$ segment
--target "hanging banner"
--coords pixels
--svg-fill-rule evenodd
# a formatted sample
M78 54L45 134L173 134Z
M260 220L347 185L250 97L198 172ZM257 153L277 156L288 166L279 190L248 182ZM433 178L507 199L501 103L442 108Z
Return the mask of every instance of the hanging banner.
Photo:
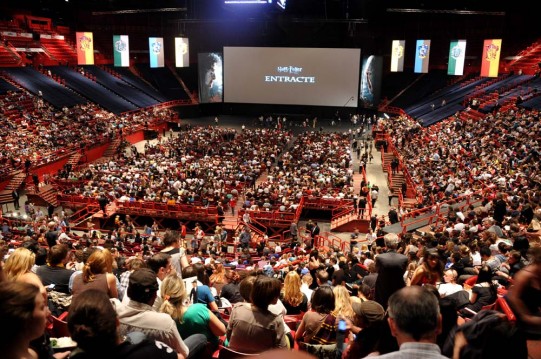
M78 63L78 65L94 65L93 34L92 32L76 32L76 48Z
M481 76L486 77L498 77L499 64L501 49L502 39L489 39L484 41L483 50L481 69Z
M182 37L175 37L175 57L176 67L189 67L189 39Z
M466 47L466 40L456 40L450 42L450 46L448 66L448 75L455 75L462 76L464 68Z
M360 96L360 100L363 107L368 108L376 108L378 107L380 100L383 63L383 57L371 55L362 59L362 64L361 75Z
M392 72L403 72L404 66L405 43L405 40L393 40L392 43L391 71Z
M429 60L430 50L430 46L431 40L417 40L416 45L416 55L414 69L414 73L427 73L428 71Z
M113 42L114 64L115 67L129 67L129 39L128 35L113 35Z
M223 54L214 52L212 53L198 53L199 91L199 99L200 103L214 103L223 101Z
M164 67L164 57L163 38L149 37L149 49L150 67L153 68Z

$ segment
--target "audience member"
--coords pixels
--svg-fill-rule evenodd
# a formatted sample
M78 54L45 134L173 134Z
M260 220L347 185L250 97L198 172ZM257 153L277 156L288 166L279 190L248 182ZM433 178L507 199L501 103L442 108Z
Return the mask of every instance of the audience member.
M506 298L517 317L519 325L529 338L536 340L541 339L541 247L532 247L529 251L530 264L518 272L514 279L514 285L510 287L509 291Z
M258 276L255 281L251 290L249 303L238 303L234 306L229 320L229 324L227 330L227 338L231 349L245 353L260 353L266 350L274 348L285 348L288 346L285 333L283 318L279 315L273 314L268 308L270 304L277 304L280 294L280 282L276 279L263 276ZM246 340L246 338L257 338L257 340Z
M441 355L441 351L436 342L437 337L441 330L441 317L437 298L432 293L421 287L417 286L410 286L399 290L389 297L388 310L388 322L393 336L396 337L400 349L398 351L378 356L374 356L374 358L417 358L421 357L426 358L443 359L447 357Z
M46 301L47 299L47 292L40 279L32 270L34 263L35 257L34 253L27 249L22 247L15 249L9 256L4 265L5 266L4 271L6 278L9 280L20 282L24 282L35 285L39 290Z
M381 345L383 341L383 327L386 325L385 320L385 311L381 305L374 301L365 301L361 303L353 303L352 306L354 313L354 317L349 326L351 334L355 338L349 342L350 344L343 354L342 359L352 359L363 358L374 352L380 353L384 350Z
M443 271L444 265L441 261L438 252L435 250L426 250L423 260L423 263L416 268L411 279L410 285L421 285L430 284L435 285L441 281L443 276Z
M93 252L85 263L82 273L78 275L74 278L72 290L73 300L75 300L78 295L86 290L93 289L101 291L105 293L111 298L118 298L117 283L116 277L112 274L113 266L113 258L110 252L106 249L102 250L97 250Z
M46 302L38 287L32 284L24 282L7 282L0 283L0 321L2 324L0 327L0 351L5 358L37 358L37 353L30 348L30 342L33 340L43 336L47 322L48 311Z
M375 286L375 300L385 308L387 307L388 298L396 291L402 288L406 285L403 277L408 263L407 257L401 253L397 253L398 242L399 240L397 234L390 233L385 235L384 240L388 251L379 255L375 258L375 264L378 275Z
M293 315L303 313L308 310L308 299L305 294L301 290L301 279L296 271L291 271L287 273L284 282L283 289L281 293L280 298L287 311L287 315Z
M335 298L332 287L327 285L322 285L315 289L311 300L312 310L308 312L304 315L300 324L296 332L296 341L309 344L317 344L324 345L336 343L337 322L337 318L334 313L335 307Z
M117 314L107 295L101 291L90 289L81 293L70 309L67 320L72 339L77 342L77 348L70 357L76 359L105 358L134 359L150 358L165 359L183 359L187 356L173 351L175 350L163 343L158 343L152 338L146 339L134 344L120 334Z
M66 294L70 294L69 289L69 281L73 271L65 267L68 261L68 249L66 245L58 244L49 249L48 257L48 261L46 265L43 265L37 268L36 273L40 278L45 287L51 286L50 288L58 292Z
M184 282L175 274L170 274L163 280L161 288L163 303L160 308L160 312L169 314L175 321L178 330L182 338L186 339L195 334L204 334L209 345L207 355L209 358L215 350L218 349L219 337L226 334L226 327L222 321L215 315L203 304L197 303L187 306L184 305L187 299L186 290L184 286Z
M158 313L153 310L152 306L156 298L158 289L159 288L155 272L147 268L142 268L133 272L130 276L127 294L130 299L126 306L115 299L111 300L113 304L120 323L119 332L121 336L131 332L142 332L150 339L154 339L166 344L182 355L187 358L189 354L190 348L196 348L200 347L200 343L197 338L186 340L186 344L181 338L175 323L171 317L164 313Z

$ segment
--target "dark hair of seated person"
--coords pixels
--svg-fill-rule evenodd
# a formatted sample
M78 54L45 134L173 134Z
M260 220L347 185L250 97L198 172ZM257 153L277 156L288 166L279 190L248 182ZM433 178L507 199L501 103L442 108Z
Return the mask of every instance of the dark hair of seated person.
M322 314L328 314L332 312L335 308L335 299L333 291L331 286L327 285L323 285L318 287L314 290L311 300L312 309L316 312Z
M257 277L253 285L251 293L251 300L252 304L260 310L264 312L268 312L268 306L271 304L276 304L276 300L279 298L281 289L281 284L279 280L262 275Z
M52 247L49 251L48 256L48 261L50 266L56 266L62 263L62 261L66 258L68 254L68 247L62 244L57 244Z
M88 354L97 355L109 355L117 344L117 325L116 321L117 315L106 294L95 290L88 290L81 293L76 300L72 303L67 320L72 339L77 342L78 347Z
M251 302L251 293L255 282L257 277L252 275L249 275L240 282L239 289L241 295L245 302Z
M456 324L457 323L458 315L455 306L453 302L447 299L441 298L437 287L429 284L428 284L423 287L433 294L438 300L440 308L440 313L442 317L442 329L441 333L437 336L437 343L440 347L442 349L449 334Z
M2 321L3 330L1 330L2 336L0 343L0 348L5 349L4 344L12 343L27 334L25 333L30 330L29 325L32 321L36 295L39 293L39 288L29 283L7 281L1 284L0 289L0 317Z

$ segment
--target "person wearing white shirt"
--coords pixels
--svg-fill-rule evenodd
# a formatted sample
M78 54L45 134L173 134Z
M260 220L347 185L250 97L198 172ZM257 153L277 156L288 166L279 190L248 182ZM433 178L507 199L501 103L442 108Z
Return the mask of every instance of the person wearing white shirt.
M309 288L312 284L313 282L313 278L310 274L308 269L304 268L302 273L300 274L303 274L301 280L301 285L300 289L303 294L305 294L308 300L308 305L310 306L313 290ZM305 270L309 272L306 273Z
M445 282L438 285L438 291L441 297L445 297L460 291L464 288L455 282L458 276L457 272L453 269L449 269L445 271L443 278Z

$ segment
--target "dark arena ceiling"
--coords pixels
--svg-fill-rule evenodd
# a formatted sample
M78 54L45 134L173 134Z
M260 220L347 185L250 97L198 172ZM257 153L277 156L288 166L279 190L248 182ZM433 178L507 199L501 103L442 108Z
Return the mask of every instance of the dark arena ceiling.
M216 50L224 46L290 46L313 47L358 47L377 55L385 55L389 50L389 43L394 39L412 40L421 38L447 42L451 39L467 39L469 44L481 45L484 38L502 38L504 42L502 55L512 56L541 36L536 21L537 11L502 0L485 1L467 0L446 1L438 0L286 0L286 9L282 10L275 4L278 0L260 4L226 4L224 0L10 0L1 0L0 12L6 21L13 13L21 12L52 18L55 25L66 25L77 31L90 31L106 33L125 33L143 36L169 36L184 35L190 37L195 51Z

